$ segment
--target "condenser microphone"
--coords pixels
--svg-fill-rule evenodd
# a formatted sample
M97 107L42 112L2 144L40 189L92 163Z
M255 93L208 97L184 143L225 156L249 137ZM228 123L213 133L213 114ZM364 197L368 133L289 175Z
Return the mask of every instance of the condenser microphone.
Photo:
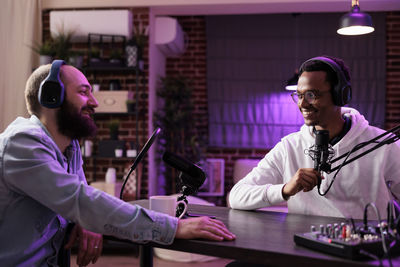
M316 156L314 160L314 169L318 171L320 171L324 169L324 167L327 163L329 156L329 131L325 130L317 130L316 132L315 147L316 152Z
M183 187L184 194L189 195L195 193L203 184L206 178L205 174L201 168L189 161L177 155L167 151L163 155L163 159L167 164L181 172L179 176Z

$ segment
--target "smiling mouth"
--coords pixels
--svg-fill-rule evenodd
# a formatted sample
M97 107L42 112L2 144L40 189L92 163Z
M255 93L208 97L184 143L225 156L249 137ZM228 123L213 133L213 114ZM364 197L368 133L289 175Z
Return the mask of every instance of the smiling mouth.
M90 117L91 117L92 114L93 116L94 110L89 109L85 109L84 110L83 109L81 113L82 115L86 115Z
M316 113L316 111L314 110L303 110L301 111L304 118L309 117Z

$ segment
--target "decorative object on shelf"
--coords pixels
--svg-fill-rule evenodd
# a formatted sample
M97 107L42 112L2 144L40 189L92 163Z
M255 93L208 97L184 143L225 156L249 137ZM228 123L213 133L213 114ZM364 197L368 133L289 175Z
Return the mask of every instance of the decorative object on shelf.
M224 159L217 159L206 159L206 168L207 178L203 184L200 188L198 194L200 196L223 196L225 192L224 191L225 164Z
M126 154L127 157L136 157L137 155L137 149L135 147L134 142L131 141L127 143L127 147Z
M192 89L191 85L192 81L185 77L181 76L173 77L168 76L161 79L161 86L157 90L157 95L161 98L164 105L155 112L154 119L156 126L163 129L158 142L160 150L170 152L178 155L202 167L205 162L205 158L203 148L205 147L195 126L193 117L194 117L193 111L194 107L192 101ZM165 179L165 194L171 194L176 193L176 180L178 176L178 171L167 166L163 174Z
M127 176L130 170L130 164L124 169L124 173L123 177L128 180L126 183L124 190L122 199L125 201L131 201L136 199L136 195L137 191L140 191L140 184L137 183L140 182L140 178L138 179L136 178L141 177L142 170L142 166L140 163L138 166L127 178Z
M88 33L88 66L94 68L108 68L123 67L124 65L122 60L125 47L126 43L126 37L121 35L102 34L92 33Z
M133 92L132 91L128 91L128 97L126 101L127 111L129 113L134 113L136 110L136 102L134 98Z
M94 82L92 86L93 90L93 92L99 92L100 90L100 84L98 82Z
M97 108L96 109L96 113L126 113L127 111L126 101L128 98L128 90L112 91L107 90L103 90L98 92L94 92L94 96L97 100L99 104Z
M135 149L128 149L126 153L127 153L127 157L132 157L132 158L137 156L137 150Z
M70 53L69 60L69 64L75 66L77 68L82 68L83 66L83 57L84 53L81 51L75 50L71 50Z
M110 60L109 58L110 63L114 65L115 66L122 67L122 52L117 49L113 50L112 49L110 56Z
M113 140L118 140L118 136L119 132L120 121L116 119L113 119L109 121L108 126L110 134L110 139Z
M89 64L90 66L94 66L99 63L101 59L100 58L100 50L96 47L91 47L88 52L89 56Z
M117 79L112 79L114 80L110 80L109 85L109 90L112 91L119 91L121 89L121 85L119 80Z
M129 67L137 67L141 70L143 70L143 63L142 54L145 46L146 46L148 38L148 26L144 26L140 21L138 25L134 25L133 30L133 35L132 39L129 40L125 48L126 62L126 66Z
M93 147L93 142L90 140L86 140L85 139L83 148L84 156L86 157L90 157L92 155Z
M129 67L137 67L138 63L138 47L135 40L133 39L132 39L128 41L126 46L125 48L126 66Z
M100 140L98 143L98 156L101 157L109 157L114 158L115 156L115 149L125 147L125 141L123 140Z
M119 158L123 156L123 149L121 148L116 148L114 152L115 152L115 157Z

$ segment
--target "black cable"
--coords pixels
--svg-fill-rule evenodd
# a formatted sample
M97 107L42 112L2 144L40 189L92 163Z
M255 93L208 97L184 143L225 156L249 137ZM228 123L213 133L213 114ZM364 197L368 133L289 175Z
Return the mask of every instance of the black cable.
M161 130L161 128L157 127L156 128L149 139L147 141L135 159L127 175L121 188L120 194L120 198L122 201L123 193L124 189L127 182L129 178L131 173L135 170L138 165L142 160L149 149L155 140L158 135L160 134Z
M329 191L335 180L338 173L345 164L347 161L350 155L354 152L360 148L358 147L364 147L365 145L370 143L370 141L366 142L365 142L358 144L355 146L347 153L345 158L341 164L340 164L333 177L332 180L327 189L324 193L321 193L320 188L320 184L318 184L318 192L320 196L325 196Z
M378 220L382 243L382 247L384 254L388 259L390 267L392 267L392 263L390 257L389 252L387 248L386 242L382 225L382 222L381 217L379 211L374 203L370 202L365 206L364 213L364 228L366 228L368 223L368 217L367 215L368 211L368 207L371 206L375 212L377 216Z

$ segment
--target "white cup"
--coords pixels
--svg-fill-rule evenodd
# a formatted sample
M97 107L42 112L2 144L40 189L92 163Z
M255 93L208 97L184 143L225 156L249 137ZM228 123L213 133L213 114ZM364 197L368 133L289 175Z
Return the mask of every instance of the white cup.
M115 150L115 157L119 157L118 158L123 156L123 149L118 148L116 149Z
M183 201L177 201L177 200L176 196L175 196L156 195L158 196L151 196L150 199L150 209L155 211L164 213L174 217L176 216L176 210L178 205L184 205L184 210L179 217L179 219L183 217L185 214L187 210L187 204Z
M93 92L99 92L100 90L100 84L93 84L92 89L93 87Z
M128 149L126 152L127 157L136 157L137 155L137 151L134 149Z
M93 143L91 140L85 140L84 145L84 156L86 157L90 157L92 155Z

